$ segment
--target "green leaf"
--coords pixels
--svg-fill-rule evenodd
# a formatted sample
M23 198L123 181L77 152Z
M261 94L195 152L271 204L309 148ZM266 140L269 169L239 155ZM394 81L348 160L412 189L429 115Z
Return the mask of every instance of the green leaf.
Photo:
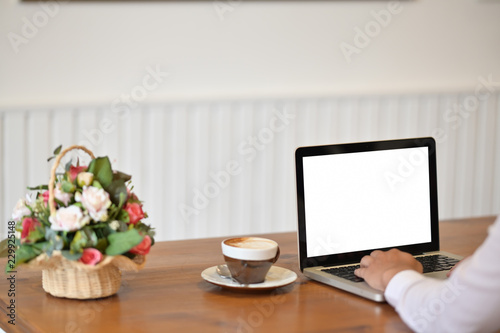
M68 250L64 250L60 252L66 259L71 260L76 260L80 259L83 253L81 252L76 253L72 253L72 252Z
M28 236L26 238L26 242L32 244L33 244L42 239L45 237L45 231L43 226L39 226L34 230L29 232Z
M60 145L54 150L53 154L56 155L58 155L60 152L62 148L62 145Z
M99 157L91 161L87 171L94 174L94 178L101 184L103 188L107 188L111 183L113 179L113 173L110 162L108 157Z
M96 235L98 240L97 242L96 249L102 241L104 239L106 244L106 248L108 243L107 238L110 233L115 232L109 227L109 223L101 223L93 225L87 227L92 228ZM105 248L100 252L104 252Z
M64 239L63 241L62 237L57 236L54 241L52 241L55 250L62 250L64 246Z
M72 164L72 161L71 160L67 162L64 169L65 169L66 173L67 172L69 171Z
M102 189L103 188L101 184L96 180L94 180L92 184L92 186L98 188L98 189Z
M38 243L32 244L33 249L40 254L42 253L46 253L49 256L51 256L54 249L54 245L50 242L40 242L42 243Z
M64 192L68 193L72 193L76 190L76 186L72 183L67 181L62 181L62 183L61 187Z
M121 209L125 203L126 199L127 199L128 193L125 193L121 192L119 198L119 203L118 207Z
M143 236L139 234L138 230L132 229L125 232L119 232L108 235L108 240L110 244L106 250L106 254L111 256L118 255L122 254L127 252L135 246L141 243L143 239Z
M49 228L46 228L45 233L45 239L50 242L53 246L53 250L62 250L64 246L64 241L63 237L59 236L56 231L53 230ZM51 255L50 253L49 256Z
M108 240L105 238L100 238L95 246L95 248L103 253L104 253L108 245Z
M40 186L32 187L27 187L28 190L48 190L48 185L38 185Z
M120 179L124 181L125 182L129 181L132 177L129 175L119 171L115 171L115 173L113 175L113 179L115 180Z
M94 229L99 229L106 228L110 225L109 224L105 222L101 222L101 223L92 224L85 227L85 228Z
M50 241L51 240L52 240L57 236L57 232L54 230L50 228L46 228L45 233L45 238Z
M98 238L94 230L93 231L91 227L84 227L84 229L82 230L85 234L87 238L87 243L85 247L94 247L96 246L98 242Z
M8 247L9 239L7 238L0 242L0 257L7 257L8 255Z
M58 146L53 152L54 156L49 157L47 160L48 161L49 161L53 159L61 152L62 146L63 145Z
M111 183L106 189L110 196L110 200L116 205L120 208L121 208L128 194L127 193L127 188L123 179L116 179L111 182Z
M116 217L116 219L123 222L128 223L130 222L130 217L127 211L126 211L122 209L122 211L121 209Z
M81 231L77 231L70 245L70 251L73 253L81 252L87 245L88 241L88 237L85 232Z

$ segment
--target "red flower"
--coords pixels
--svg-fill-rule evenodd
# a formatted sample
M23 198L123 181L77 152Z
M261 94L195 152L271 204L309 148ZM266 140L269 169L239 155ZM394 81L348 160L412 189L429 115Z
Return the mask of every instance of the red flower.
M46 191L42 193L44 203L47 204L49 199L49 191Z
M129 252L134 254L145 255L149 253L151 246L152 242L150 236L148 235L146 235L140 244L139 244L132 248Z
M95 265L101 261L103 256L102 257L102 253L98 250L94 248L85 248L83 251L82 257L80 259L81 262L88 265Z
M69 171L68 170L69 177L71 182L74 182L77 177L77 176L79 173L87 170L87 166L81 166L75 167L71 165Z
M28 217L23 219L22 223L21 242L24 242L27 237L28 237L30 232L35 230L37 228L36 227L40 226L40 222L35 218Z
M129 215L129 223L134 224L135 224L144 218L144 213L140 204L136 203L127 203L123 208Z

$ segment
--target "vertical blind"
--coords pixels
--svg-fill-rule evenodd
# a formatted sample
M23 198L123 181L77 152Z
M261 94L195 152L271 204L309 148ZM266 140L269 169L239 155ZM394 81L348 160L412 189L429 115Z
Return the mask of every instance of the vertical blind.
M109 155L115 169L131 174L135 191L144 202L144 208L149 214L148 222L156 228L158 240L165 240L286 231L296 230L296 219L294 150L300 146L427 136L434 136L438 144L438 169L440 218L445 219L498 214L500 210L500 116L499 94L492 94L485 98L478 98L473 91L453 94L357 96L336 96L317 98L280 99L152 104L141 104L134 109L118 110L105 106L83 106L48 108L0 109L0 193L1 237L6 237L8 220L16 201L27 193L26 187L47 183L51 164L46 160L58 145L84 144L98 156ZM84 156L73 155L84 163L88 162Z

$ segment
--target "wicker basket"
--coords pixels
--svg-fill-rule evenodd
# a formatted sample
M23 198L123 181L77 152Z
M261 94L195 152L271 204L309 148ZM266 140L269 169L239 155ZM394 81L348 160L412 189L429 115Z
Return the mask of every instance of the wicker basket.
M137 255L133 260L121 255L117 256L105 256L101 262L94 266L83 264L82 262L69 260L62 256L59 251L54 251L50 257L44 253L28 263L27 266L31 268L42 269L42 285L44 290L53 296L77 299L92 299L106 297L117 293L121 284L121 270L127 270L138 271L145 265L145 256L141 255ZM52 216L56 213L55 202L54 189L56 177L56 170L63 156L72 149L79 149L84 151L90 155L93 160L95 158L92 152L83 146L71 146L62 151L57 157L51 171L51 175L49 183L49 208Z
M125 270L138 271L145 265L145 256L138 255L132 260L124 256L107 256L98 264L94 266L87 265L77 261L72 261L63 257L59 251L55 251L50 258L44 253L28 263L27 267L42 269L42 285L44 290L53 296L77 299L92 299L110 296L118 292L121 285L121 271Z

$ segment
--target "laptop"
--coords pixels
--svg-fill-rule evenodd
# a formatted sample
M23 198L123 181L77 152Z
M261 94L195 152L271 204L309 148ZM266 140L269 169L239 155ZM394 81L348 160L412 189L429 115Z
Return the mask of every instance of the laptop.
M440 251L439 244L438 204L436 162L436 143L432 137L301 147L295 152L298 217L298 241L300 270L309 278L378 302L385 301L383 293L371 287L365 282L354 275L353 270L358 267L362 257L377 249L384 250L396 248L414 255L424 265L424 274L438 278L446 279L446 273L463 257Z

